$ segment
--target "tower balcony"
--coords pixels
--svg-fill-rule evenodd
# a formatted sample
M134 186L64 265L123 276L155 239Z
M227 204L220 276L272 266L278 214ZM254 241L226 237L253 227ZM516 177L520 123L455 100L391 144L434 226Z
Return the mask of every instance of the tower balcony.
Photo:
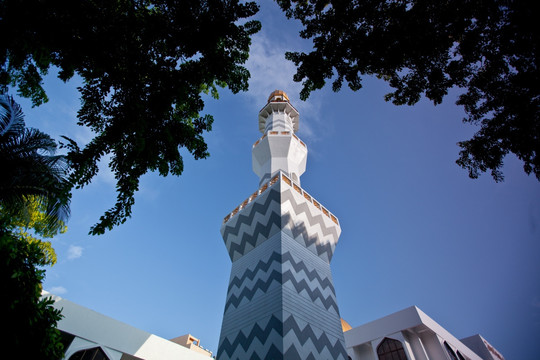
M270 130L298 131L299 125L299 113L291 104L287 95L283 92L275 91L270 96L266 105L259 111L259 130L263 133Z
M221 232L230 257L233 262L240 258L280 231L285 232L290 236L326 262L330 262L341 231L338 218L284 173L280 171L226 216L221 227Z
M339 226L339 222L338 218L323 206L314 198L282 172L278 173L272 179L261 186L250 196L246 199L231 212L224 217L223 224L226 224L231 218L240 213L252 202L260 195L264 193L265 191L271 189L279 181L283 182L294 189L297 193L301 195L323 214Z

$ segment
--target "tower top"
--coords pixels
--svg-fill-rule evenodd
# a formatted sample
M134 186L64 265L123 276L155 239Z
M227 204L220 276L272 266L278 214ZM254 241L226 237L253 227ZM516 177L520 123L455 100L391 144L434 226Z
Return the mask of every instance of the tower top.
M268 98L267 104L263 107L259 113L259 129L263 134L272 129L277 130L291 131L294 132L298 131L299 119L298 111L291 105L288 95L283 90L274 90ZM283 125L283 129L274 129L274 127L281 127L277 124L274 124L274 120L276 120Z
M274 90L270 95L268 99L268 103L273 102L281 102L285 101L290 103L290 100L288 96L284 91L280 90Z
M259 129L263 135L253 146L252 151L252 159L253 169L260 179L260 185L266 182L278 172L281 171L291 177L293 181L299 185L300 181L299 177L304 173L306 167L307 151L306 145L293 133L298 130L299 120L299 113L290 103L289 98L285 92L281 90L275 90L269 95L267 104L259 111Z

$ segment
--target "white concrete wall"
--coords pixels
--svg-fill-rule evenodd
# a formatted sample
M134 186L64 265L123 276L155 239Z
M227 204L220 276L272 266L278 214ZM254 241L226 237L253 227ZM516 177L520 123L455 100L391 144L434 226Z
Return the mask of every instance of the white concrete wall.
M296 182L300 183L300 176L306 171L307 153L307 147L301 143L298 139L291 134L285 135L280 133L275 135L267 134L252 150L252 166L253 170L260 180L260 185L267 181L279 171L283 171L289 176L294 173L297 179Z
M420 337L425 349L429 359L434 359L449 360L445 349L441 345L441 341L440 343L439 338L436 334L429 332L424 332Z
M377 357L375 355L376 352L374 352L371 346L371 344L363 344L354 347L350 349L348 349L348 353L350 357L354 360L362 359L363 360L377 360Z
M404 335L408 340L409 345L412 352L413 353L416 360L429 360L424 346L418 335L413 333L407 332L405 332Z

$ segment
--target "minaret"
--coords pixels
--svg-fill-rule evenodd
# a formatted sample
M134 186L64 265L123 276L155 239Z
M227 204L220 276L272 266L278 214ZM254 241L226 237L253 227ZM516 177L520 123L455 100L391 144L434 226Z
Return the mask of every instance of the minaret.
M299 125L299 114L291 104L285 92L276 90L272 92L265 107L259 112L259 128L263 135L254 143L252 151L253 170L260 178L259 189L225 217L221 231L232 265L217 356L218 360L233 359L347 359L341 323L330 268L330 262L341 231L338 219L308 193L300 187L300 178L306 167L307 147L295 134Z

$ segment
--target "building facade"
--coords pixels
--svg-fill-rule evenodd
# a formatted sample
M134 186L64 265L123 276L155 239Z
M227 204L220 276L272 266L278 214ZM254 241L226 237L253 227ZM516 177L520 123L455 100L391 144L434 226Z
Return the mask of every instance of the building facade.
M300 177L306 168L307 148L294 132L298 130L299 115L284 92L275 90L270 96L267 103L259 113L259 129L263 135L252 147L253 170L260 178L259 189L225 217L221 231L232 265L218 350L217 359L347 359L343 334L330 268L330 262L341 231L338 219L300 186Z
M478 335L460 341L444 328L415 306L405 309L368 323L348 330L344 332L348 355L353 360L505 360L502 355Z

